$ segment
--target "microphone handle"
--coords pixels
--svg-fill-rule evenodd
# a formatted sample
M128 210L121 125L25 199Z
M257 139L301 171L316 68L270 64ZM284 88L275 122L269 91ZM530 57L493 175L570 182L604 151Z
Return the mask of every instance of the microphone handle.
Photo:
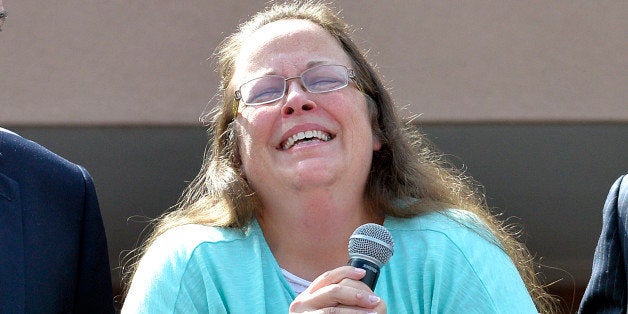
M370 289L374 291L377 280L379 276L380 271L379 270L379 266L373 263L363 259L359 258L350 258L349 265L357 268L361 268L366 270L366 274L360 281L364 282Z

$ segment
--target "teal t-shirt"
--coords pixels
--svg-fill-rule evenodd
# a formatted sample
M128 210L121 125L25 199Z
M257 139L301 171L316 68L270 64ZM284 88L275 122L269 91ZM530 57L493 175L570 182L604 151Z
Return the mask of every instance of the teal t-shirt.
M451 210L444 213L432 213L411 218L387 217L384 224L394 238L395 252L389 263L382 267L375 291L386 303L388 313L538 313L515 266L502 249L491 241L491 236L479 226L473 215L461 210ZM245 231L196 225L181 226L164 233L148 250L139 265L121 313L287 313L290 304L296 296L285 279L266 242L258 223L254 221Z

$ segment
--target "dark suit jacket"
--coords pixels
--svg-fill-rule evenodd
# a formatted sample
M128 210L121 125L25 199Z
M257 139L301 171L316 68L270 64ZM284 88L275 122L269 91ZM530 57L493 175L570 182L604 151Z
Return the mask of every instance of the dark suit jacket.
M626 313L628 304L628 284L626 278L628 271L628 232L628 180L625 174L615 182L610 191L603 209L603 223L602 232L596 248L593 263L592 275L587 287L580 306L579 313Z
M113 313L112 285L105 232L93 183L88 173L85 169L66 160L37 144L0 128L0 313Z

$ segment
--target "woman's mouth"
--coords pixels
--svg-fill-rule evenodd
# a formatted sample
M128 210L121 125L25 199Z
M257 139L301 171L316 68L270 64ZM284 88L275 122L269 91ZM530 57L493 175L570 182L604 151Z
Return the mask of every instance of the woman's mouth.
M307 130L309 131L300 132L293 135L286 140L281 147L283 150L287 150L299 143L309 141L319 141L326 142L332 139L332 135L322 131L318 130Z

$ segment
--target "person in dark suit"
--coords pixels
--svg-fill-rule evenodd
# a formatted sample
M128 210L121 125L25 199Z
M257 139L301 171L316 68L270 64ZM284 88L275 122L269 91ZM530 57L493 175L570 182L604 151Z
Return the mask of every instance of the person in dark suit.
M85 169L64 159L36 143L0 127L0 313L114 313L112 285L105 232L94 186L91 177Z
M628 289L627 274L628 264L626 259L628 252L628 181L624 175L617 179L611 188L605 203L603 211L603 225L601 234L595 251L591 278L586 289L579 309L579 313L626 313L628 306Z

